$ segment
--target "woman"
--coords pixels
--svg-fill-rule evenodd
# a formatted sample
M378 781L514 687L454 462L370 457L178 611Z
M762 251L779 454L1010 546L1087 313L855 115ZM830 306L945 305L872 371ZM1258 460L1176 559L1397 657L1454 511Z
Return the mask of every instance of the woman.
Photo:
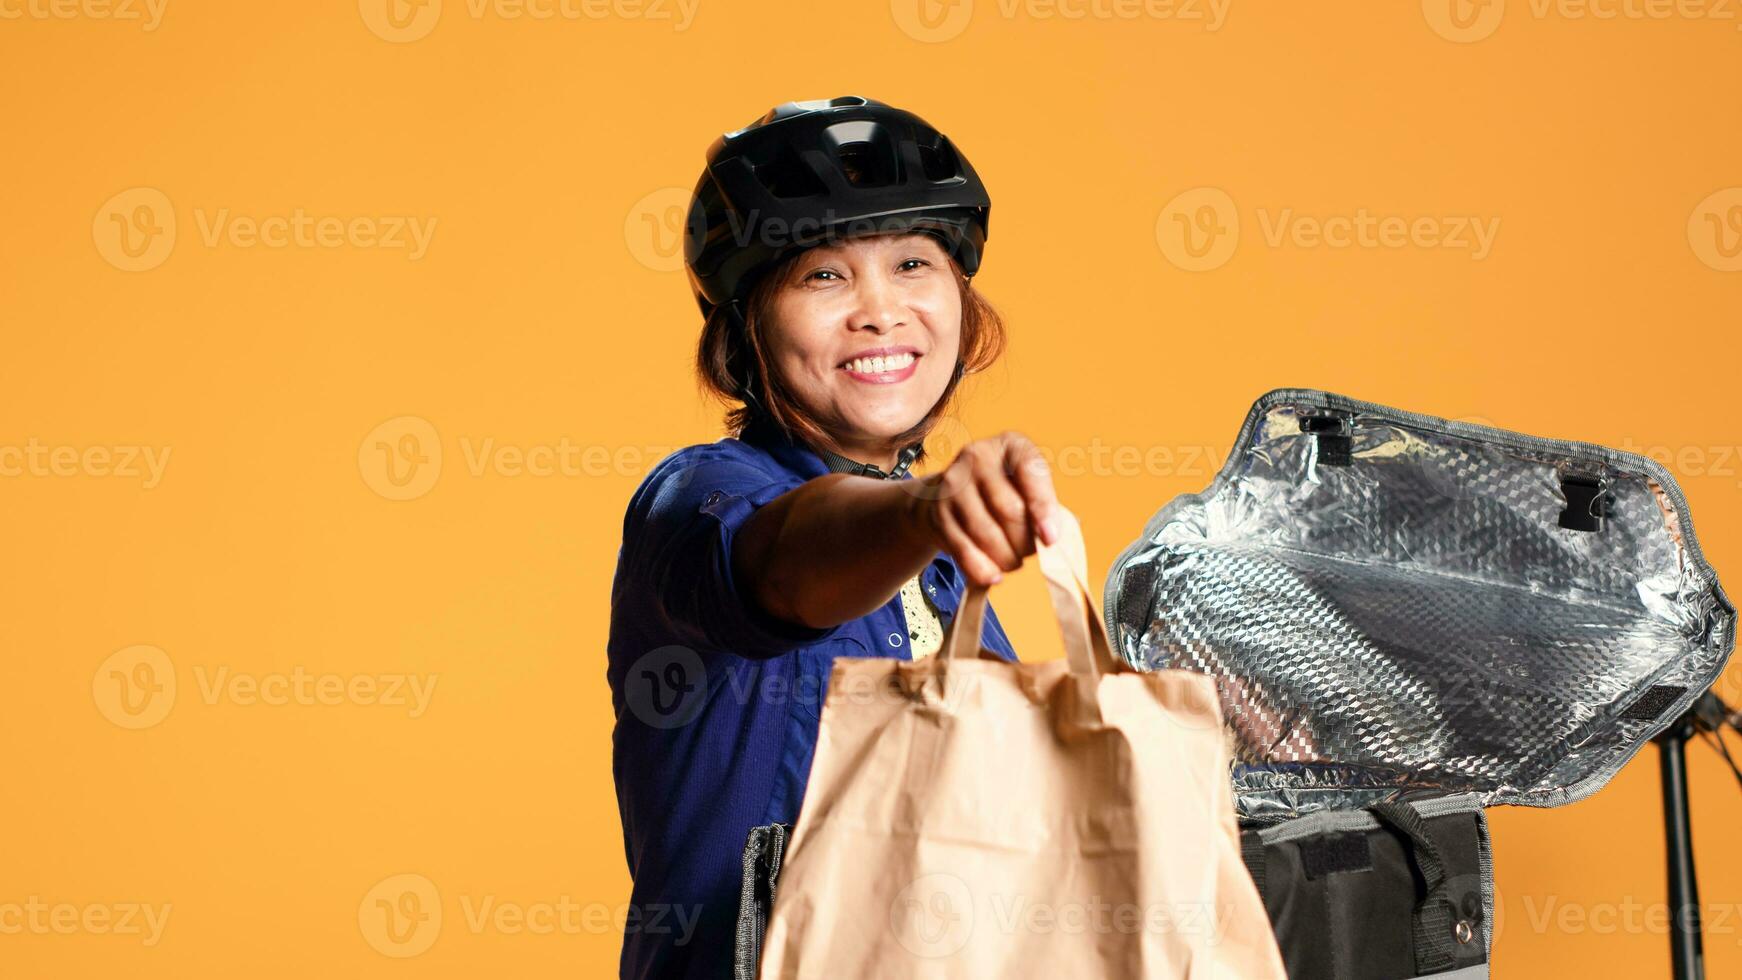
M1052 536L1053 484L1032 442L1013 432L969 444L940 472L918 479L907 473L964 375L992 364L1003 346L1002 323L970 284L985 242L990 202L976 174L945 137L907 112L867 99L788 103L714 144L694 196L685 257L705 321L697 366L705 388L742 403L726 416L734 437L682 449L657 464L630 501L613 589L608 675L616 711L614 774L634 887L620 968L623 978L729 978L743 844L750 828L798 816L832 659L838 656L918 657L933 654L967 584L992 585ZM1001 658L1016 656L990 610L981 642Z

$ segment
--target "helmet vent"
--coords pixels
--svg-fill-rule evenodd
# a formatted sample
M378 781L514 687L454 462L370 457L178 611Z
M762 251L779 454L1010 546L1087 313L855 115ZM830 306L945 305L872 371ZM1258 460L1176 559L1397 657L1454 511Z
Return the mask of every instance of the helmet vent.
M791 145L784 145L773 161L753 167L756 177L773 196L779 198L797 198L823 195L827 193L826 187L814 172L801 160L796 151Z
M932 182L942 182L956 179L961 175L957 155L948 140L940 136L939 142L935 146L921 142L918 147L925 179Z
M878 153L878 147L870 143L851 143L840 146L837 151L843 173L853 187L874 187L887 186L896 183L893 162L886 153Z
M857 188L885 187L902 183L902 175L894 141L886 128L874 120L852 120L830 126L825 133L827 143L832 144L842 173L850 185Z

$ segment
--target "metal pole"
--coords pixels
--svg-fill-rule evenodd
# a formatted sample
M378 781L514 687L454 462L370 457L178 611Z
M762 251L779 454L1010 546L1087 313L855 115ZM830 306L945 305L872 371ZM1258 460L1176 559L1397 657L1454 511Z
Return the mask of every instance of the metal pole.
M1702 930L1691 831L1685 748L1695 729L1695 714L1690 710L1656 738L1660 751L1663 803L1666 828L1667 862L1671 917L1670 934L1674 980L1705 980Z

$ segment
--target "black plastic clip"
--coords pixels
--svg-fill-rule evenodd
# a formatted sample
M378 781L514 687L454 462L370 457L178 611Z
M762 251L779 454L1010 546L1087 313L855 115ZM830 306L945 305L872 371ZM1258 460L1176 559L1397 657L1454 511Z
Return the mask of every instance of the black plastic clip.
M1559 526L1567 529L1590 532L1599 532L1603 530L1605 519L1609 516L1610 504L1606 483L1599 477L1563 473L1561 487L1567 503L1566 507L1559 515Z
M1317 444L1317 462L1323 465L1345 467L1353 464L1353 441L1348 420L1338 415L1307 415L1300 418L1301 432L1314 434Z

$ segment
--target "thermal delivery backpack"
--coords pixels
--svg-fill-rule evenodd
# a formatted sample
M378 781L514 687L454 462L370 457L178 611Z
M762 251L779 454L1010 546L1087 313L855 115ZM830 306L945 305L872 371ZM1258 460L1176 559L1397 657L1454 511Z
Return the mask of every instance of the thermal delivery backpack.
M1280 390L1264 395L1250 411L1225 464L1208 489L1167 504L1110 569L1103 609L1118 653L1142 669L1184 668L1214 675L1237 747L1232 775L1247 864L1263 895L1291 977L1359 980L1430 976L1470 980L1488 976L1495 894L1485 807L1502 804L1553 807L1590 796L1717 680L1734 645L1735 615L1695 538L1686 500L1667 470L1648 458L1586 444L1538 438L1405 412L1318 391Z

